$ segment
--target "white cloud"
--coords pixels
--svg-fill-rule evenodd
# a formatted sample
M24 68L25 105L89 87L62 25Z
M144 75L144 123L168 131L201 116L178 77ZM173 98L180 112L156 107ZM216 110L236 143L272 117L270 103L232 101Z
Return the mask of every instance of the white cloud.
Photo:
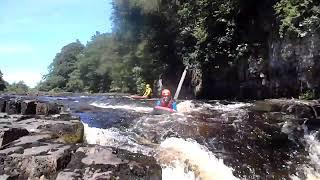
M30 87L32 88L36 86L38 82L42 79L42 75L41 74L37 72L25 71L20 71L16 72L4 73L4 75L3 79L11 84L12 83L16 82L23 81Z

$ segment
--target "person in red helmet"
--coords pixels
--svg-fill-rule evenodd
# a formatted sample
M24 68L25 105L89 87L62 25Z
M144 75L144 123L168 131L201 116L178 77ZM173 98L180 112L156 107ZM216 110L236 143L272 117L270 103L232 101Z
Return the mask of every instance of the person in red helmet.
M158 100L156 104L156 106L159 106L169 108L174 110L177 111L176 103L172 97L171 94L170 90L166 89L164 89L163 91L162 89L161 96L161 100Z

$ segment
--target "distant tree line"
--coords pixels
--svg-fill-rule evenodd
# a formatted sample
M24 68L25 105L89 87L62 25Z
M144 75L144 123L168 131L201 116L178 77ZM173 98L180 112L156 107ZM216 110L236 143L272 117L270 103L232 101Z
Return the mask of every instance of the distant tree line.
M0 69L0 92L6 92L15 93L22 94L20 93L25 93L29 92L30 89L23 81L15 82L11 84L10 84L3 79L3 74Z

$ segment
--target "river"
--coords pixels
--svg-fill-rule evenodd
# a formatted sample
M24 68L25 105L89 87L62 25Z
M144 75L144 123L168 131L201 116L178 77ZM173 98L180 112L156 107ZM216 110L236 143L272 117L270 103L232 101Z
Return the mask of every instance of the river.
M179 101L178 106L179 113L159 115L152 115L154 100L133 100L127 97L111 96L81 96L59 97L42 97L45 99L62 103L75 114L79 115L84 125L85 139L87 143L111 146L155 157L162 167L162 178L166 180L175 179L228 179L320 179L320 135L318 129L297 121L291 115L280 112L269 112L255 110L255 102L205 101Z

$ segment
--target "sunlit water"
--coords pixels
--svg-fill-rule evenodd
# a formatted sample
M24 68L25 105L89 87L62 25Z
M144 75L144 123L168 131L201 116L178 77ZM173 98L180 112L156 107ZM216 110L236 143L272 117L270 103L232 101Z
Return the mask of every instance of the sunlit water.
M155 101L136 100L120 97L86 97L65 97L58 100L68 105L71 111L79 115L83 121L86 141L91 144L97 144L115 147L155 157L162 167L163 179L239 179L320 179L320 149L319 134L316 130L310 131L304 124L300 125L295 124L291 116L283 116L287 120L281 121L277 120L278 114L255 112L250 108L254 105L250 103L214 101L209 102L193 101L178 102L178 113L159 115L151 115Z

